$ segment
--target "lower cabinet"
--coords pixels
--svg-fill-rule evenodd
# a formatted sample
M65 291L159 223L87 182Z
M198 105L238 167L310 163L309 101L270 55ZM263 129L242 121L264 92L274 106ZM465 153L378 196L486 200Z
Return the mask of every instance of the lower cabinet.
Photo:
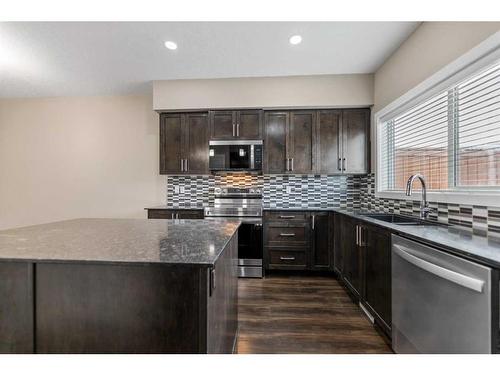
M148 219L204 219L204 213L203 209L164 209L161 208L157 209L148 209Z
M390 337L391 325L391 232L385 229L342 214L335 214L335 229L336 237L334 252L334 269L341 281L343 281L355 300L363 305L373 317L378 326Z
M363 299L368 308L375 318L385 331L389 334L391 327L391 232L379 227L368 225L361 225L361 230L364 258L364 288Z
M264 265L266 270L332 270L333 231L331 229L333 225L333 216L328 212L300 211L265 211L264 216Z

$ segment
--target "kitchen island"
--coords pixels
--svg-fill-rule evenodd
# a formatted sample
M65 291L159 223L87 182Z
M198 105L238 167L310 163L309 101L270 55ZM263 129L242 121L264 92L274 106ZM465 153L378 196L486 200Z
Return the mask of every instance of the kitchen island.
M240 222L236 220L156 220L134 219L78 219L0 231L0 353L232 353L237 336L237 232Z

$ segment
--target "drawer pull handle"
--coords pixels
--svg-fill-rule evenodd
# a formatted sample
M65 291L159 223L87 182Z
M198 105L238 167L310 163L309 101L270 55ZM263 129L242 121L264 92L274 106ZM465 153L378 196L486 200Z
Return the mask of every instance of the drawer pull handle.
M280 215L279 218L282 219L293 219L296 217L292 215Z
M280 233L280 236L285 237L293 237L296 235L293 233Z
M291 260L291 261L295 260L295 257L280 257L280 260Z

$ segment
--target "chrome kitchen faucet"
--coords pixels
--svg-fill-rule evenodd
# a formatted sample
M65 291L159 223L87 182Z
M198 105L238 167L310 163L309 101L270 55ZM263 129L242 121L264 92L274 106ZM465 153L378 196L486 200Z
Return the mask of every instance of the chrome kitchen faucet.
M420 207L420 219L427 219L428 216L432 209L428 207L428 204L426 196L427 191L425 177L421 174L416 174L410 176L407 182L406 191L406 196L411 196L413 188L412 187L414 180L418 178L420 180L422 187L422 191Z

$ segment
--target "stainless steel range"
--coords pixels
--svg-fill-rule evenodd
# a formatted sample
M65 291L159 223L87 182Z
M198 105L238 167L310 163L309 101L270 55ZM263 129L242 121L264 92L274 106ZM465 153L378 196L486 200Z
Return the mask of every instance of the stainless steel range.
M258 188L238 188L228 187L226 188L214 188L215 197L213 206L205 208L205 218L237 218L242 221L238 234L238 240L239 244L238 253L238 267L239 277L262 277L262 258L263 254L262 247L262 191Z

